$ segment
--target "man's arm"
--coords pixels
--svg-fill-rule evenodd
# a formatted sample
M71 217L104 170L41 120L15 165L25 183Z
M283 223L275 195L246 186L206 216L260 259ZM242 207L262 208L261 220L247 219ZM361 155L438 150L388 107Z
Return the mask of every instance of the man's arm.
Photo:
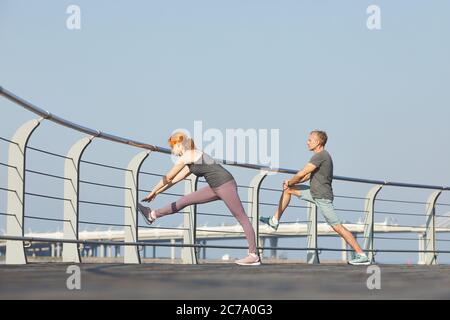
M311 177L311 173L309 173L301 179L298 183L302 183L307 181L310 180Z
M308 163L302 170L298 171L296 175L288 181L288 185L290 186L304 182L309 180L311 176L311 173L318 168L314 165L310 163Z

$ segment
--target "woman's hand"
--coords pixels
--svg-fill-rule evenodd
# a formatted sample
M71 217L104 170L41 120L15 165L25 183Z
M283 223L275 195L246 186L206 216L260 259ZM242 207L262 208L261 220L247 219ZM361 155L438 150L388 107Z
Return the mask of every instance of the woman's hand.
M153 201L156 197L156 193L152 192L151 192L143 199L141 200L144 202L149 202Z
M283 183L283 190L287 190L289 187L289 180L285 180Z

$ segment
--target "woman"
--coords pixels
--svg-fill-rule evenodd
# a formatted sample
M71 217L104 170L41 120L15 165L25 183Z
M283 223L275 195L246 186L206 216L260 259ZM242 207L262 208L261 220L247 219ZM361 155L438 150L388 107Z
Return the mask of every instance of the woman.
M232 175L219 164L214 161L210 156L197 149L192 139L180 132L176 132L168 140L170 146L173 154L180 157L174 166L142 201L149 202L153 201L157 195L163 192L191 174L205 178L208 186L182 197L178 200L159 209L153 210L140 204L138 206L139 210L145 218L148 224L152 224L157 219L166 215L173 214L190 205L205 203L221 199L220 200L224 201L229 210L242 226L249 245L249 255L245 258L235 262L240 265L249 265L251 266L260 265L260 259L257 252L254 230L244 210L237 191L237 185Z

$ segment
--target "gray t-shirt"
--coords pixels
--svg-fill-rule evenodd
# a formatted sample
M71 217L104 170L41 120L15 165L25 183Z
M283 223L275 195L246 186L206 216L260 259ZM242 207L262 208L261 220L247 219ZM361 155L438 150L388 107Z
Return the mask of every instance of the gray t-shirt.
M200 151L196 150L195 152L197 157L200 157L196 161L192 162L188 161L185 157L183 160L188 167L191 173L195 175L200 177L204 177L206 181L212 188L216 188L227 182L228 182L234 179L230 172L223 167L219 164L215 162L213 158L206 154Z
M309 162L317 167L311 174L310 191L313 198L334 200L333 199L332 181L333 177L333 164L332 159L329 153L325 150L324 150L314 155Z

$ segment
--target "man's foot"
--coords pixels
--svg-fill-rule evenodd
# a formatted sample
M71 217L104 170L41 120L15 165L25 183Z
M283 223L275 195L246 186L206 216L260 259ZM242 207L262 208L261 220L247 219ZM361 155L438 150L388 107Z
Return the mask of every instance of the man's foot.
M260 217L260 222L261 222L268 225L273 229L276 231L278 229L279 223L275 223L273 220L273 217Z
M356 254L355 258L349 261L348 260L348 264L353 265L370 265L371 263L368 257L364 254Z
M258 255L253 253L250 253L248 256L242 259L238 260L235 261L236 264L240 265L253 266L257 266L261 264L261 263L260 259Z
M147 224L150 225L156 220L153 217L152 219L151 212L152 210L148 207L144 206L140 204L138 204L138 209L144 217Z

